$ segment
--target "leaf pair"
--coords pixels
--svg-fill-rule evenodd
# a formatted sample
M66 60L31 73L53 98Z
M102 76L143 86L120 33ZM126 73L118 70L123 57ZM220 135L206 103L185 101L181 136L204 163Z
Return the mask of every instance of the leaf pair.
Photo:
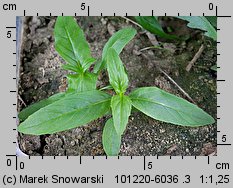
M114 89L116 93L116 95L112 96L111 102L112 118L107 121L104 128L102 138L103 146L105 151L107 155L117 155L119 152L121 141L121 137L125 130L128 122L128 119L131 113L131 101L129 97L125 95L124 94L126 90L128 87L128 77L125 70L124 66L118 54L114 48L109 48L107 52L106 62L107 66L107 69L109 77L109 81L111 85Z
M130 116L131 110L131 101L128 96L124 95L125 92L128 87L128 77L126 73L125 68L119 56L115 50L115 49L111 48L108 50L107 61L107 69L109 77L109 81L111 85L114 89L116 93L116 95L112 97L111 102L111 106L114 126L118 135L122 135L125 129L128 122L128 117Z

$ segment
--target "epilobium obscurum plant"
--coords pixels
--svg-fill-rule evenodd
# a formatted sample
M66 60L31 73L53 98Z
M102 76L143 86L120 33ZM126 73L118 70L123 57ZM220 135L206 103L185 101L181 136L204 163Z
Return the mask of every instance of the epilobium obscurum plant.
M107 51L110 47L114 48L117 52L119 54L127 43L135 36L136 32L133 28L126 28L122 29L114 34L104 46L102 54L102 57L95 65L93 73L89 71L89 67L96 61L90 54L90 49L83 32L76 22L73 17L63 16L65 17L58 17L56 22L54 31L55 43L55 47L60 56L68 63L62 66L65 69L74 72L74 74L67 74L68 84L68 88L66 92L59 93L52 96L47 99L42 100L22 110L19 114L19 120L23 121L36 111L48 105L65 97L69 93L76 92L80 92L92 90L96 90L96 83L98 74L102 69L106 68L106 57ZM19 131L21 128L19 126Z
M58 17L56 22L54 36L55 34L55 47L58 52L68 63L63 67L76 73L68 76L69 83L67 92L55 95L38 103L34 104L20 112L19 117L23 122L18 126L18 131L27 134L37 135L50 134L66 130L84 125L106 114L111 110L112 116L105 124L102 137L103 146L107 155L118 155L120 149L121 137L126 129L132 106L154 119L179 125L193 127L211 124L215 122L213 118L201 109L185 100L174 95L168 93L156 87L144 87L136 89L127 96L125 93L128 87L129 82L127 74L119 55L125 45L133 38L136 33L135 29L129 28L118 31L115 35L114 34L106 44L103 50L102 57L96 64L93 73L88 71L91 64L96 61L91 57L89 47L85 39L83 32L72 17ZM109 77L109 81L116 94L112 95L96 89L95 85L98 73L106 67Z

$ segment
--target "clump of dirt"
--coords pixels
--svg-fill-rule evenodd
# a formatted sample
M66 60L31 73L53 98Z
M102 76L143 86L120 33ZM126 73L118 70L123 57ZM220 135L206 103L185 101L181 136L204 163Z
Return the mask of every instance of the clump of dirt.
M114 32L125 27L133 27L139 31L136 36L125 48L121 54L121 58L127 69L130 83L127 93L138 87L152 86L156 86L176 95L187 99L185 95L158 69L158 67L168 74L181 87L189 94L196 104L217 119L216 73L209 68L216 64L216 43L203 36L201 32L187 28L185 22L175 19L169 18L163 19L163 26L170 24L170 26L179 25L179 27L174 28L173 33L179 35L190 35L190 39L183 41L167 41L163 39L157 39L163 48L155 48L141 51L139 50L152 45L145 32L123 19L118 17L76 17L77 21L86 34L86 39L90 45L93 56L97 59L101 57L102 50L104 45ZM20 71L19 94L23 101L28 105L32 104L53 94L62 91L66 90L66 77L67 71L62 70L61 65L65 63L54 49L54 42L53 31L56 17L26 17L25 22L25 30L23 42L23 54L21 67ZM217 135L217 128L216 123L212 125L196 128L177 126L155 120L139 112L135 112L130 116L127 128L122 138L122 143L119 155L208 155L216 151ZM50 135L34 136L19 134L18 140L21 150L30 155L105 155L102 145L101 138L103 127L106 121L110 117L106 116L94 121L84 126L66 131ZM184 69L199 49L202 43L206 48L189 73ZM108 82L108 78L105 71L99 77L97 87L104 87ZM24 108L23 103L19 101L18 111Z

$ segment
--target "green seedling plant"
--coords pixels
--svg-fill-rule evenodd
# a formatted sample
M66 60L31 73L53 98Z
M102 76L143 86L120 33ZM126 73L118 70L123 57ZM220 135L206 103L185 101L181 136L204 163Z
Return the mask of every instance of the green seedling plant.
M96 83L98 75L106 66L105 62L107 51L110 47L114 48L119 55L126 44L135 36L136 32L133 28L126 28L122 29L114 34L104 46L102 56L100 60L97 60L93 72L89 71L90 66L96 61L91 55L89 46L85 38L84 34L82 30L76 22L73 17L66 16L62 16L57 18L54 31L55 42L55 46L56 50L59 54L68 64L62 65L63 69L71 71L73 73L67 75L68 84L68 88L66 92L57 93L46 99L40 101L22 110L19 114L19 119L22 121L26 120L32 114L40 109L65 97L68 93L79 92L94 90L96 89Z
M64 68L74 71L76 73L68 78L72 80L69 84L67 92L53 96L46 100L41 104L37 103L31 106L33 110L26 112L27 108L19 114L23 121L18 127L18 131L26 134L39 135L50 134L82 126L110 112L112 116L106 123L103 129L102 141L104 149L107 155L118 155L121 143L121 138L127 127L128 120L133 107L150 117L154 119L178 125L185 126L194 127L212 124L215 120L211 116L195 105L181 98L166 92L156 87L145 87L137 88L128 95L126 93L129 84L129 80L124 66L119 55L124 47L135 35L136 31L132 28L119 31L109 39L104 48L102 57L95 65L93 74L88 69L95 60L91 56L87 42L83 40L84 36L82 30L78 27L79 31L77 31L77 25L72 17L58 17L55 28L55 45L58 52L68 63ZM96 87L89 87L96 79L96 75L105 68L107 69L110 84L115 92L111 95L101 89L97 91ZM32 106L37 106L34 110Z

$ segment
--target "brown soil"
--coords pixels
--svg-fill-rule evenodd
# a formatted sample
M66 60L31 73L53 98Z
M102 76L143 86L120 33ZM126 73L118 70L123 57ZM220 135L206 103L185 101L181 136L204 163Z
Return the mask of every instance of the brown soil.
M139 31L136 37L126 46L121 55L121 58L127 69L130 82L128 93L135 88L145 86L156 86L178 96L185 98L184 94L157 69L157 65L178 83L191 97L197 105L217 119L216 73L209 68L216 64L216 44L211 40L203 36L201 32L189 29L184 22L174 19L166 18L163 23L174 27L174 34L179 35L190 35L191 37L185 41L167 41L163 39L158 39L164 49L158 49L146 50L140 53L139 50L152 45L146 34L142 30L121 18L117 17L77 17L77 21L85 33L94 57L100 58L104 44L108 40L112 33L124 27L129 26L133 27ZM61 65L65 63L54 49L54 43L53 30L56 18L54 17L26 17L25 22L25 31L23 41L22 61L20 71L19 94L23 101L28 105L36 102L60 91L64 91L66 87L66 73L68 72L61 69ZM217 135L217 128L216 124L197 128L191 128L174 125L154 120L139 112L135 112L130 117L127 129L123 135L120 153L119 155L208 155L216 151ZM82 127L50 135L34 136L19 134L18 140L21 150L30 155L105 155L101 141L102 130L105 123L109 117L106 116L88 124ZM202 44L206 45L204 51L189 73L184 69ZM107 73L103 73L99 76L98 87L105 86L108 81ZM19 100L18 111L25 107L20 100Z

